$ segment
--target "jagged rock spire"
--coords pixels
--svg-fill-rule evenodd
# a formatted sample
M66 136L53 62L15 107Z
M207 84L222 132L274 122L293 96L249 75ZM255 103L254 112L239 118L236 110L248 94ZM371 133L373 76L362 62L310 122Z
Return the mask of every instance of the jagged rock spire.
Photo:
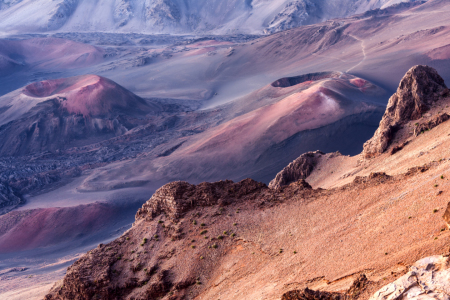
M442 77L438 74L436 70L428 66L418 65L410 69L403 78L395 94L390 98L384 115L377 130L372 138L364 144L363 154L365 158L370 158L378 155L382 153L388 148L396 133L402 126L406 122L420 118L432 105L448 92L447 88Z

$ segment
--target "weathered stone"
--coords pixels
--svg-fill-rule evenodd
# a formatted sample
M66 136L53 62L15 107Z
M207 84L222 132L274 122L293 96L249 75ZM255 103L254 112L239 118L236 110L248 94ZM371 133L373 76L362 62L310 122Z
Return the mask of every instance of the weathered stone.
M431 299L448 300L450 292L450 269L448 268L449 258L442 256L432 256L420 260L411 267L409 272L392 283L385 286L375 293L369 300L393 300L410 299L408 300Z
M321 291L316 291L308 289L290 291L286 293L282 296L281 300L354 300L358 298L363 290L367 287L368 281L367 277L362 273L353 283L351 287L345 293L341 293Z
M136 221L145 218L150 220L161 214L165 214L174 219L178 219L186 212L196 207L217 205L215 204L226 205L243 198L243 197L260 189L266 188L266 185L247 178L239 183L235 183L229 180L212 183L202 183L198 185L192 185L183 181L169 183L157 190L150 200L145 203L138 211L136 215Z
M436 127L442 123L450 119L450 115L446 113L439 115L434 118L431 120L425 123L421 123L416 125L414 129L414 135L417 136L424 132L432 129Z
M313 152L309 152L302 155L291 163L276 175L276 176L269 184L269 188L276 189L285 186L302 179L306 179L312 172L319 159L324 153L320 151Z
M440 99L449 92L441 76L431 67L418 65L412 68L408 71L401 81L396 93L390 98L384 115L377 130L372 138L364 144L363 154L365 158L369 158L374 157L384 152L390 145L396 133L406 122L420 118L423 114L429 110L431 105Z

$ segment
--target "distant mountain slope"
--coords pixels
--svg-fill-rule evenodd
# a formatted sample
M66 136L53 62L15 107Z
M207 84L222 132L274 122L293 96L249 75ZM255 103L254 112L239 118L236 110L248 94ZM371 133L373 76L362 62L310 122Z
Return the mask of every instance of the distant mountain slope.
M309 24L320 22L328 19L347 16L373 9L381 8L408 0L335 0L331 1L319 0L226 0L121 0L56 0L52 1L42 0L2 0L0 4L0 31L8 32L12 30L21 32L50 31L56 30L71 31L109 31L163 33L202 33L206 32L219 34L232 33L251 33L274 32Z

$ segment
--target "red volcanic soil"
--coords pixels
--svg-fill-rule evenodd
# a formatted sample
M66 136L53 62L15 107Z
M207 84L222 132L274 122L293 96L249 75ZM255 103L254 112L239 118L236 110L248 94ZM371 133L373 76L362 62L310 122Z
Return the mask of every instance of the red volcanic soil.
M265 88L265 92L273 97L276 95L280 97L279 101L241 115L205 133L201 140L184 149L189 152L209 151L213 149L220 152L225 151L229 153L235 153L246 148L248 154L248 147L280 142L301 131L317 128L337 121L348 115L374 110L376 107L362 102L357 103L343 96L348 92L359 93L359 97L364 97L363 90L371 87L375 91L381 92L381 90L364 80L354 77L344 78L348 75L337 72L320 74L316 75L312 74L296 77L280 79ZM246 101L251 102L251 98Z
M102 61L104 52L102 49L89 45L62 39L52 38L35 38L26 40L0 40L0 55L18 60L22 63L35 67L46 69L68 69L79 68L93 65Z
M83 76L38 82L29 85L24 88L23 94L35 98L45 98L58 96L65 99L62 105L69 113L78 114L85 116L95 116L108 114L117 109L123 110L132 108L145 110L146 103L142 99L110 80L96 75L85 75Z
M112 207L106 204L98 203L65 208L52 208L38 209L26 211L15 211L0 217L0 253L7 253L49 246L66 241L68 241L95 233L107 227L113 217L119 217Z

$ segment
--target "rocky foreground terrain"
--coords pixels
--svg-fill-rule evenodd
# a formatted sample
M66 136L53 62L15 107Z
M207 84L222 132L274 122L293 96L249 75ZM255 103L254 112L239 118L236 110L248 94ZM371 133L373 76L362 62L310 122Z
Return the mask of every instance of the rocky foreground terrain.
M444 300L448 289L448 241L450 234L442 217L448 203L450 150L448 135L450 124L441 118L448 113L450 102L449 90L433 68L417 65L404 76L396 93L391 99L378 131L370 142L370 149L377 149L377 155L366 155L367 151L354 157L316 152L303 155L278 174L269 187L248 178L240 182L224 181L194 185L180 181L164 185L138 211L132 228L111 243L100 245L83 256L69 268L64 279L55 285L45 299L325 299L390 299L431 297ZM395 131L390 130L392 123L385 125L388 118L396 120ZM419 133L413 131L415 127L427 128ZM379 136L389 136L387 141ZM388 135L379 134L388 130Z

